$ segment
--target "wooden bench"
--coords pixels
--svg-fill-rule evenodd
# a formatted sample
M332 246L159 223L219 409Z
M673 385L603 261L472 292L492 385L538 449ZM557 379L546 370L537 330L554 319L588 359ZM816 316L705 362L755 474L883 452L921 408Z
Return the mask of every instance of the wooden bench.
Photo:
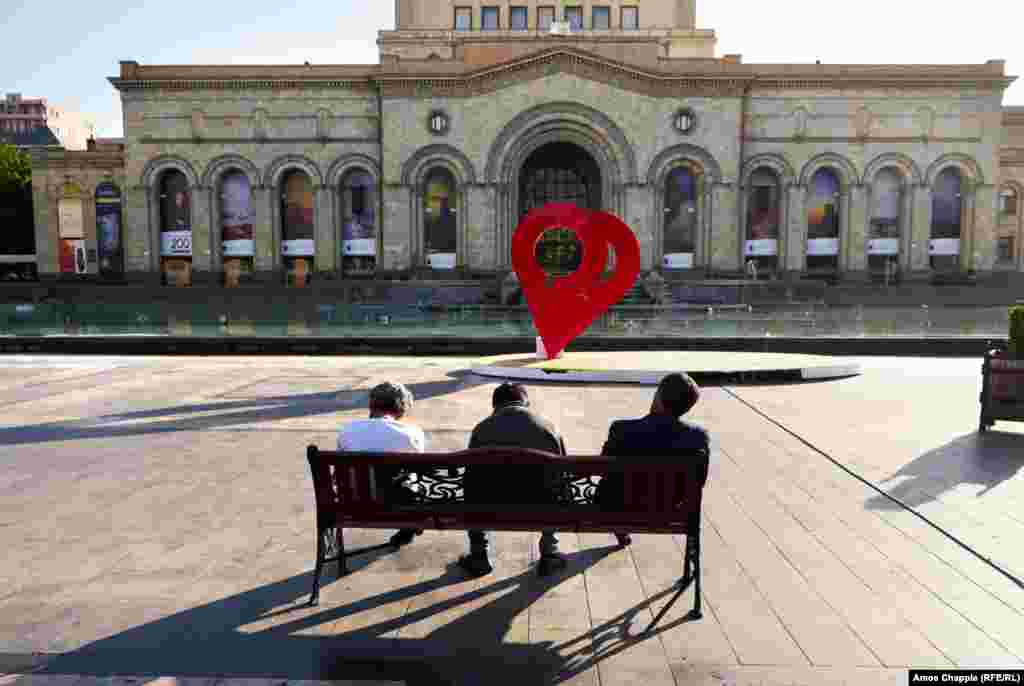
M314 445L306 449L316 496L317 551L310 606L318 604L322 568L328 563L339 562L339 575L348 574L347 558L389 546L385 544L357 550L346 550L343 535L344 528L517 531L549 530L583 533L640 533L681 534L686 536L683 571L676 594L648 627L649 631L692 583L695 588L694 606L688 618L701 618L700 575L700 534L702 490L708 475L709 454L701 450L687 457L619 464L612 456L562 456L526 449L480 449L438 454L321 451ZM463 486L466 467L486 467L489 475L528 467L542 473L551 502L540 504L488 504L466 496ZM622 475L622 509L601 509L596 500L599 481L610 474Z

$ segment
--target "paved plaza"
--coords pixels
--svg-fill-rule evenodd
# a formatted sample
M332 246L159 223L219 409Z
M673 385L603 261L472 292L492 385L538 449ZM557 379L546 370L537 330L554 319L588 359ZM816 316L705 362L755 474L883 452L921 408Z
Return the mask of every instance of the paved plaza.
M0 356L0 662L2 684L139 685L157 680L210 686L218 679L263 686L308 679L363 685L507 684L824 686L907 683L908 667L1024 667L1024 556L1024 424L1000 423L984 437L977 432L981 359L856 358L864 373L854 378L796 384L705 388L692 417L712 431L713 447L703 526L704 619L686 621L691 589L649 635L641 635L682 573L682 537L636 536L630 549L615 549L612 535L559 535L570 566L555 578L536 577L537 534L497 533L492 576L469 580L451 564L467 547L464 532L429 532L405 548L351 561L352 574L338 581L329 567L319 607L306 608L315 553L314 497L304 449L310 443L332 448L339 423L364 415L368 389L385 378L407 383L418 398L410 419L425 428L432 450L463 449L474 424L488 412L495 380L472 376L470 358L188 357L121 358ZM651 402L651 387L529 384L534 407L560 425L571 454L597 453L612 419L641 415ZM354 546L383 542L392 532L358 530L347 536ZM880 494L836 463L911 506L935 527Z

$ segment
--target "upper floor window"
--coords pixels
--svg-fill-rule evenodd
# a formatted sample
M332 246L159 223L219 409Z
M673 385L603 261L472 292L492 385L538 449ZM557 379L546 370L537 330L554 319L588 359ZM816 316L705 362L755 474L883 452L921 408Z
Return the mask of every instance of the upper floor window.
M564 11L564 21L568 23L571 30L581 30L583 27L583 16L582 7L578 6L567 6Z
M499 8L496 6L488 6L481 9L481 28L484 30L499 30Z
M610 28L610 6L593 6L592 11L592 29L599 30L606 30Z
M638 7L632 6L625 6L621 8L621 27L624 29L637 29L639 25L638 12Z
M526 30L528 27L528 8L524 6L514 6L510 8L510 28L513 30Z
M549 31L554 21L555 15L555 8L552 6L542 6L537 8L537 15L538 29L544 31Z
M472 7L455 7L455 30L462 31L467 31L472 29Z
M1004 216L1016 216L1018 211L1018 196L1014 189L1008 188L1001 191L1000 196L1000 214Z

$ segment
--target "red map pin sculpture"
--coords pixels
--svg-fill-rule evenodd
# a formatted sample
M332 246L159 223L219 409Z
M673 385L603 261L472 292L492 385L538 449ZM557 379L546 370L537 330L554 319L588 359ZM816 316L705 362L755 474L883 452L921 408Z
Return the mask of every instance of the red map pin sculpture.
M571 203L551 203L530 212L519 224L512 238L512 262L549 360L555 358L598 317L619 301L635 283L640 270L639 244L630 228L616 216L608 213L583 209ZM535 259L535 245L546 230L564 228L574 231L583 247L583 256L579 269L566 277L551 280ZM611 277L604 281L601 277L608 260L609 248L615 249L615 267Z

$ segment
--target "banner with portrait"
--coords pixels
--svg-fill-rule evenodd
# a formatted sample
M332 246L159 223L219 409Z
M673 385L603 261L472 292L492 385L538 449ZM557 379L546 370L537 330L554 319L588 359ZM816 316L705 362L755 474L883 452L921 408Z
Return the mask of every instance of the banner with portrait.
M231 172L224 177L221 187L221 207L222 249L224 257L251 257L255 255L254 225L254 213L252 208L250 183L247 175L241 172Z
M117 186L111 183L103 183L97 189L95 194L97 238L100 272L107 274L119 274L123 272L122 219L122 206L121 193Z

